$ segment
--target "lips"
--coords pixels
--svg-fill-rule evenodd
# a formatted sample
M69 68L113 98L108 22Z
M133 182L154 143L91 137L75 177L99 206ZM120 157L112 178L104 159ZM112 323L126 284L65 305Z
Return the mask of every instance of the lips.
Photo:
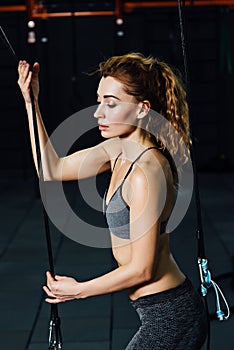
M105 130L110 126L105 125L99 124L99 130Z

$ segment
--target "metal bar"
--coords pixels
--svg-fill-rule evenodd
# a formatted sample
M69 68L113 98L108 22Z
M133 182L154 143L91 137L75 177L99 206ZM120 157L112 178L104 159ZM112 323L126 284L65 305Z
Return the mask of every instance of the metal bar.
M123 17L123 0L115 0L115 11L117 19L122 19Z
M0 12L22 12L27 10L27 9L26 5L13 5L11 6L0 6Z
M32 19L33 15L34 5L34 0L26 0L27 14L29 20Z
M173 0L175 1L149 1L133 2L135 1L129 2L125 2L123 6L125 11L128 12L135 10L133 9L142 8L165 7L177 7L177 1ZM192 0L194 1L189 0L185 0L185 5L188 6L214 6L221 5L234 6L234 0Z
M177 0L165 1L145 1L135 2L133 1L125 2L122 0L116 0L116 7L115 11L84 11L76 12L73 14L70 12L62 12L48 13L45 8L43 12L39 12L40 10L36 4L34 0L26 0L26 5L18 5L0 6L0 12L20 12L27 11L29 19L34 18L47 18L60 17L81 16L111 16L116 15L117 17L121 16L122 12L130 12L136 9L142 8L175 7L177 6ZM234 7L234 0L185 0L185 6L225 6Z
M116 12L114 11L82 11L80 12L73 12L75 13L69 12L62 12L50 13L46 12L40 13L34 13L32 14L32 18L44 18L63 17L67 17L74 16L78 17L93 16L111 16L116 15Z

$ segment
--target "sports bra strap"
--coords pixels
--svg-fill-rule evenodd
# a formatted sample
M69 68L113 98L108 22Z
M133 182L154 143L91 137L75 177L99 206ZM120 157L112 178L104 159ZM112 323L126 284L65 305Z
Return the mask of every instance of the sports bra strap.
M157 147L152 147L154 146L150 147L146 149L141 153L140 154L137 158L133 161L124 177L123 182L122 180L122 185L123 183L126 179L130 173L134 165L141 157L144 153L151 149L157 149Z
M122 153L121 151L118 156L116 158L114 162L113 168L112 172L113 171L116 165L117 161Z
M129 168L123 179L123 181L122 181L120 186L122 186L124 182L130 173L134 165L140 158L144 153L151 149L156 149L158 148L154 146L146 148L141 154L140 152L140 154L132 163ZM117 161L122 153L122 151L116 158L114 162L113 168L112 172L114 170L116 165Z

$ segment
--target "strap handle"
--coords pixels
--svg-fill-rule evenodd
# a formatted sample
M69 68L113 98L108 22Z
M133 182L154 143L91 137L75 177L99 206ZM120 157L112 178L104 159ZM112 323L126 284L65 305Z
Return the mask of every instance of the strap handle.
M201 290L202 296L206 296L209 288L213 288L215 293L216 301L216 312L217 318L221 321L226 320L229 318L230 314L230 310L226 299L220 288L217 284L217 283L212 280L210 271L209 271L208 267L208 263L207 259L200 259L199 257L198 261L201 283ZM220 296L221 296L227 310L227 314L225 315L220 306Z

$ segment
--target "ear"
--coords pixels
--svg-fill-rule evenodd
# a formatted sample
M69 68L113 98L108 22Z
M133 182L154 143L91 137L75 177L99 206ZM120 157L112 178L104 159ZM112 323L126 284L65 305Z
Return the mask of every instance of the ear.
M139 103L140 111L137 116L137 119L142 119L149 113L151 106L149 101L147 100L145 100Z

